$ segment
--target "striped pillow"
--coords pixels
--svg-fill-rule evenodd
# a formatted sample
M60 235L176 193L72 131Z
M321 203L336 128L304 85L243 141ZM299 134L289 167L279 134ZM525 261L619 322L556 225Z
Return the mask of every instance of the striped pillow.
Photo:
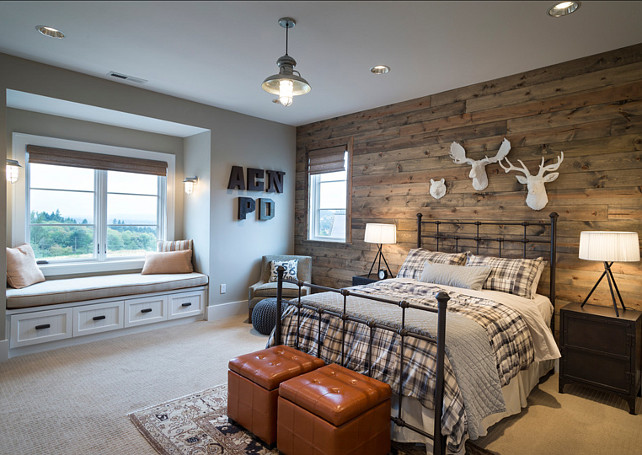
M187 240L165 241L161 240L157 241L157 252L164 252L186 250L193 250L193 239Z
M433 263L456 265L464 265L466 261L466 253L452 253L432 252L426 249L417 248L419 249L411 249L408 254L397 275L398 278L407 278L420 279L426 261Z
M495 290L509 293L531 299L536 278L542 267L544 260L542 257L535 259L512 259L483 256L476 256L469 253L467 259L466 266L487 266L491 268L491 272L483 285L483 289Z

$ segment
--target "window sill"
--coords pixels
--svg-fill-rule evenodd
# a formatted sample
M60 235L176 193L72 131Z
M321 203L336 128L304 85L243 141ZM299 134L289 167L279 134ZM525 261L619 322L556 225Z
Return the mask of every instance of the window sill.
M316 239L306 239L302 241L304 242L302 243L318 244L349 244L352 243L346 240Z
M78 262L70 263L44 264L38 265L45 277L53 277L69 275L74 275L98 273L111 272L121 272L142 269L145 259L143 258L136 258L134 259L124 259L100 262Z

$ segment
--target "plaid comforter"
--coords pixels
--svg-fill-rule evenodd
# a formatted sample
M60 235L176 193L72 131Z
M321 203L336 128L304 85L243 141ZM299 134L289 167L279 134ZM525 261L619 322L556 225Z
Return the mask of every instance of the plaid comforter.
M448 310L462 315L474 321L484 328L488 336L488 341L495 355L497 370L497 380L501 386L506 385L522 369L528 368L534 359L533 342L528 328L518 312L496 302L449 291ZM403 379L399 378L400 338L396 332L378 328L373 330L372 363L372 377L388 383L397 394L402 379L402 395L418 399L427 408L434 409L435 374L437 353L436 342L429 342L409 336L405 338ZM320 357L327 363L342 363L342 340L341 333L343 322L340 318L326 313L322 315L320 336L318 314L315 310L301 309L300 333L298 349L316 355L320 339L322 345ZM468 426L462 393L455 376L452 365L447 355L444 370L444 398L442 432L448 436L448 449L457 452L462 449ZM442 289L438 286L409 279L402 278L378 282L357 288L360 293L380 296L399 301L403 299L415 304L437 309L436 294ZM345 349L343 365L360 373L367 374L369 368L368 349L371 333L370 328L364 324L346 321ZM298 319L296 308L292 305L283 316L283 343L292 346L296 345ZM314 306L335 310L342 297L335 293L320 293L302 298L302 302ZM375 309L375 318L392 325L388 314L382 314L377 318ZM413 316L431 314L410 309L408 314ZM380 302L372 308L392 307ZM412 328L412 317L407 317L407 326ZM352 313L350 306L352 296L348 300L348 312ZM401 310L394 308L400 319ZM267 345L274 343L271 337ZM370 317L363 314L356 314L362 317Z

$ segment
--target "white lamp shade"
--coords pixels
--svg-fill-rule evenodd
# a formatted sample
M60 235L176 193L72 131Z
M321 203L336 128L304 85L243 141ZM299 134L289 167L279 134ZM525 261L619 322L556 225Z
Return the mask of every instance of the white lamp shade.
M582 231L580 236L579 257L581 259L597 261L618 262L633 262L640 261L640 253L638 232L593 231Z
M396 243L396 226L393 224L367 223L364 237L364 241L368 243L383 244L392 244Z

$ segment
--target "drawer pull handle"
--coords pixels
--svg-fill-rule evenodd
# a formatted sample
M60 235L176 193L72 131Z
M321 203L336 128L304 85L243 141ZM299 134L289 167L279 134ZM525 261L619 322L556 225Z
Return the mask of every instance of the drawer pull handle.
M35 329L38 330L50 328L52 326L49 324L43 324L35 326Z
M192 303L190 302L186 302L188 303L184 303L180 306L184 307L188 307L192 305Z
M92 318L95 321L102 320L106 319L106 316L104 315L99 315L101 316L96 316Z
M146 309L141 309L140 313L148 313L153 311L153 309L151 308L144 308Z

